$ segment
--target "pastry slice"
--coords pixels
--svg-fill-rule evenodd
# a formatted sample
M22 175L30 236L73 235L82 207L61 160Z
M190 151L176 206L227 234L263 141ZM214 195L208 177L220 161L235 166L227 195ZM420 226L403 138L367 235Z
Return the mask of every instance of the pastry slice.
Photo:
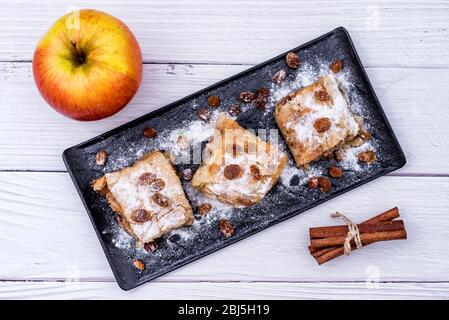
M107 198L111 208L119 214L119 222L124 229L136 238L139 247L158 238L174 229L191 224L193 220L192 209L185 195L180 181L168 159L160 151L154 151L149 153L129 167L124 168L118 171L106 174L93 182L93 189Z
M243 128L234 120L222 113L218 116L214 133L205 147L204 160L192 179L192 186L207 195L220 201L236 207L244 207L252 205L260 201L276 183L288 160L288 156L279 151L277 147L269 144Z
M275 109L275 119L288 145L298 167L305 166L338 148L338 147L351 140L358 134L360 128L359 121L351 111L345 97L340 90L337 81L334 76L330 75L321 78L314 83L291 93L278 102Z

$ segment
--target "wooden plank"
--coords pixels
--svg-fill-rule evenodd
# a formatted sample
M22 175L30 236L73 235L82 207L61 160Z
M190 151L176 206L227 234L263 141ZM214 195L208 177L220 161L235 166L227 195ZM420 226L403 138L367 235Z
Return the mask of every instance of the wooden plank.
M0 299L7 299L148 299L150 296L152 300L165 299L251 299L259 300L268 299L380 299L449 299L449 283L313 283L287 283L267 282L245 283L211 283L207 282L191 283L150 283L127 292L120 290L116 284L103 282L0 282Z
M0 101L2 108L0 123L0 170L66 170L61 159L61 154L64 149L138 117L247 68L249 66L198 65L145 65L143 84L135 99L123 111L105 120L94 122L77 122L66 118L56 113L43 101L34 85L29 63L0 63ZM401 172L405 174L448 174L449 170L446 160L449 156L449 126L445 123L449 116L449 91L445 89L449 84L449 69L440 70L432 69L393 69L375 68L368 70L370 78L391 123L406 153L408 164Z
M383 177L296 217L275 226L160 278L156 282L198 281L364 281L368 275L377 275L380 281L447 281L449 277L449 263L445 239L449 223L447 191L449 187L449 178L435 177ZM1 172L0 177L0 234L2 265L0 272L0 280L59 280L76 276L84 281L113 280L111 272L89 220L69 178L66 173L47 173ZM398 205L410 238L405 241L392 241L372 245L355 253L349 257L342 257L319 267L307 251L308 227L339 224L328 215L337 210L348 215L355 221L362 221L382 211Z
M412 66L445 67L449 64L447 16L449 11L449 3L443 0L406 2L402 1L325 1L272 0L268 1L208 0L187 1L165 0L136 0L125 3L116 0L106 2L100 1L76 1L77 6L104 10L122 19L134 32L140 43L145 61L156 62L209 63L257 63L314 38L339 26L345 26L351 33L364 61L367 66L384 67ZM11 1L1 0L2 14L0 21L0 61L31 60L34 49L39 39L56 19L71 8L67 3L55 0L36 3L30 0Z

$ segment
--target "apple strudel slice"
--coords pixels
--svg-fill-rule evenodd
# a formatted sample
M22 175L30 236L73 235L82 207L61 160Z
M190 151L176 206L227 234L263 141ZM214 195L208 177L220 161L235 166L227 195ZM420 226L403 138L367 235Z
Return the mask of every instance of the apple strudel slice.
M252 205L260 201L276 183L288 160L287 155L279 151L277 147L262 140L250 132L241 127L237 122L221 113L217 119L214 133L205 148L205 156L201 165L192 179L192 186L207 195L220 201L236 207L244 207Z
M193 220L192 209L185 195L180 181L168 159L160 151L154 151L147 154L131 166L112 173L108 173L93 182L93 189L107 198L111 208L119 214L119 222L126 231L136 238L136 243L139 247L158 238L174 229L191 224Z
M335 150L342 145L356 137L360 129L360 121L351 111L347 101L340 89L337 81L334 76L331 75L322 77L314 83L291 93L279 101L276 106L274 115L277 123L288 145L298 167L302 166L306 166L310 163Z

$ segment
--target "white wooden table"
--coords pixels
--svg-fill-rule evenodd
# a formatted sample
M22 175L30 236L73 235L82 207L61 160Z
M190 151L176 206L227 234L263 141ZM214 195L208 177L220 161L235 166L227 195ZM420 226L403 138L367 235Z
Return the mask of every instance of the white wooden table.
M0 1L0 298L256 298L449 298L449 253L447 246L449 226L449 1L290 1L176 0L91 1L26 0L18 1ZM340 25L345 26L350 32L378 96L406 154L409 163L403 168L327 203L129 292L122 291L116 284L86 213L61 160L61 152L68 147L106 131L320 35ZM144 80L136 98L122 112L108 119L91 123L75 122L55 113L41 98L33 82L31 67L32 54L37 41L53 21L69 9L68 4L104 10L124 20L137 36L144 55ZM396 205L400 208L410 239L373 245L350 256L319 267L307 252L307 227L330 224L329 213L338 209L359 221Z

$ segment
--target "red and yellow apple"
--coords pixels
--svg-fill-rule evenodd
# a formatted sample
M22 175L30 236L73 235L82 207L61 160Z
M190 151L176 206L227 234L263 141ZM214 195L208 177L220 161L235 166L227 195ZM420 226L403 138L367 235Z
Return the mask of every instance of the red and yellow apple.
M106 13L89 9L83 9L65 15L56 21L39 42L34 54L33 63L33 72L36 85L44 99L56 110L66 116L74 119L86 121L105 118L121 110L133 97L140 86L142 75L142 55L138 42L128 27L120 20Z

